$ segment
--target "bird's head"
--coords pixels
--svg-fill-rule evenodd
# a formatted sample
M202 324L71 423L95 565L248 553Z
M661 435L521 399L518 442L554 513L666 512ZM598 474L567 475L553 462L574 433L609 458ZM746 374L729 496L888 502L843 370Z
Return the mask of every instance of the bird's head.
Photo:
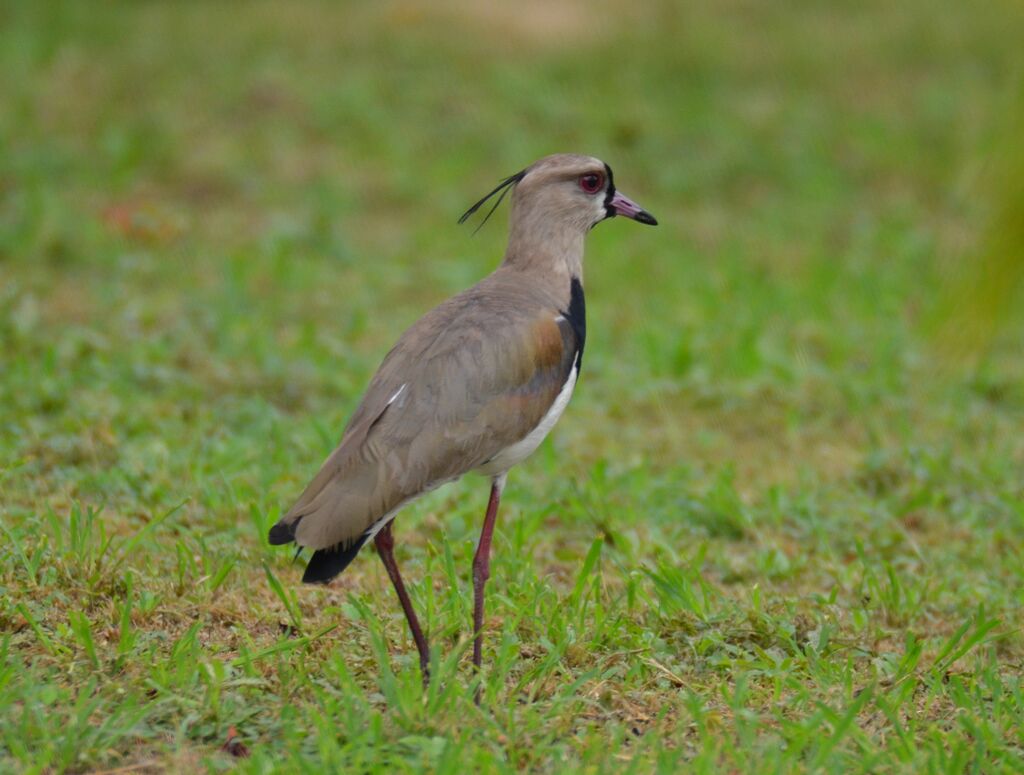
M657 219L615 188L611 167L597 158L571 154L556 154L543 158L521 171L503 180L496 188L470 208L459 221L464 222L493 196L500 195L484 219L485 223L508 192L512 191L512 231L524 226L541 231L567 229L584 233L603 220L619 215L650 225L657 225Z

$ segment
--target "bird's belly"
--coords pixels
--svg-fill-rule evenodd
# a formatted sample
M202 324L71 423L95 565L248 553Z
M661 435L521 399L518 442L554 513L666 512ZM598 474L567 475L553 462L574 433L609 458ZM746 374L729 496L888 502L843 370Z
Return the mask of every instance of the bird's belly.
M536 427L522 439L497 453L476 470L491 477L504 473L534 452L551 430L563 413L572 395L578 374L578 367L575 365L569 376L552 405Z

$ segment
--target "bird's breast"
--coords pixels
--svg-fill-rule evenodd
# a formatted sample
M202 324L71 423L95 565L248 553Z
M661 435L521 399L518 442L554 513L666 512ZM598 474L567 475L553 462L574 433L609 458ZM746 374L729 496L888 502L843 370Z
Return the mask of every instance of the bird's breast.
M542 442L563 414L572 396L578 374L578 360L551 406L539 422L526 436L497 453L476 470L491 477L504 473L533 453Z

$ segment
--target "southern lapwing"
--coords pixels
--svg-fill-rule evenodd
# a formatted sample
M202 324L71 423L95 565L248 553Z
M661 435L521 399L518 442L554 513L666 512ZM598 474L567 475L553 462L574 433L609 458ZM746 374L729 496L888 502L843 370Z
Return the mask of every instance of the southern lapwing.
M501 266L483 280L427 313L401 336L378 369L337 446L288 513L268 531L270 544L294 543L314 550L302 581L326 583L345 569L368 540L373 540L397 593L417 647L424 682L428 681L429 649L393 555L392 521L401 508L420 496L473 470L491 479L490 497L473 566L474 602L474 667L480 669L484 586L489 576L489 555L498 508L508 471L538 447L567 407L579 374L586 333L582 266L585 234L600 221L619 215L656 226L655 218L615 188L610 167L596 158L561 153L544 158L504 180L462 216L461 224L500 191L484 222L511 190L510 238Z

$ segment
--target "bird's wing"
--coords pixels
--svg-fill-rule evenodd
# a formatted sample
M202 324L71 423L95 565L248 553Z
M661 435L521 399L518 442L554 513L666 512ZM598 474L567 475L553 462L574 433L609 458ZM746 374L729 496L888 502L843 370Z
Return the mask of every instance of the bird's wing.
M294 540L300 545L318 549L350 545L359 540L383 517L414 497L482 465L500 451L525 437L548 411L576 363L582 345L577 327L555 307L505 293L498 299L469 293L456 297L424 317L405 334L383 362L338 446L289 512L272 530L271 542Z

